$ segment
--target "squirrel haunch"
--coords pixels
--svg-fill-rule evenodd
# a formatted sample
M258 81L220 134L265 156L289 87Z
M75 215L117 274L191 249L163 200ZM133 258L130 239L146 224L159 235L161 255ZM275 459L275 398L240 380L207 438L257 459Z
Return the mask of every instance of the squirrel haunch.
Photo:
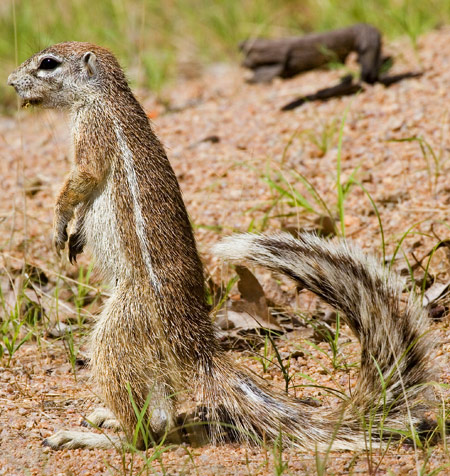
M241 235L225 239L217 248L218 253L228 259L253 263L287 275L343 313L343 318L359 339L362 351L360 377L351 399L333 412L326 414L271 390L264 382L233 363L218 342L205 302L202 266L178 183L163 148L152 130L145 112L132 94L120 65L108 50L88 43L68 42L52 46L34 55L9 76L8 83L14 86L23 103L68 110L71 116L75 166L61 189L55 206L54 243L59 253L68 241L70 261L74 261L85 245L91 247L99 266L111 283L112 293L95 326L91 340L91 373L103 399L131 440L138 421L133 404L140 411L148 405L146 414L150 435L141 432L137 445L144 447L176 426L177 395L188 390L198 405L200 419L208 421L209 438L219 442L224 433L220 423L225 421L228 434L243 441L257 441L279 437L303 449L363 449L370 431L372 447L379 445L383 435L388 437L412 424L421 425L423 418L423 387L431 378L429 356L434 343L427 333L427 316L413 297L405 307L401 305L402 283L355 247L343 242L335 243L303 233L297 241L285 234L271 236ZM116 440L89 433L61 431L44 441L53 448L108 447ZM111 422L111 412L92 414L92 423ZM72 234L66 232L73 219Z

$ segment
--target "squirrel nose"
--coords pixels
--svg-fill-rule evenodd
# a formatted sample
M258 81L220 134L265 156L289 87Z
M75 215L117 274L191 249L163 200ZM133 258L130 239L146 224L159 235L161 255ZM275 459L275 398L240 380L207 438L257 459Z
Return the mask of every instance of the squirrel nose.
M11 73L8 78L7 80L7 84L14 87L15 86L15 82L14 73Z

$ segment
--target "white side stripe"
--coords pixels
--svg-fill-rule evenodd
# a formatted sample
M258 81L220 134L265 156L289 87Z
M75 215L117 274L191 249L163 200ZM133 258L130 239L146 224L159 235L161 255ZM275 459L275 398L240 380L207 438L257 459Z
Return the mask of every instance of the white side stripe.
M127 179L133 201L133 205L136 227L136 231L143 259L151 282L154 289L159 291L160 287L160 284L153 270L151 257L149 249L150 249L145 228L145 222L142 213L140 202L140 196L134 164L133 154L129 148L120 123L116 120L114 120L115 132L119 147L121 151Z

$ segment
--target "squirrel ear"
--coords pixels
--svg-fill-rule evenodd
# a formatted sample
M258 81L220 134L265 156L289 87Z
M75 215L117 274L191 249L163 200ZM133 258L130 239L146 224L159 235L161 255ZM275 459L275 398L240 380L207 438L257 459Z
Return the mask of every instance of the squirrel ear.
M82 58L82 63L87 72L89 77L91 78L97 75L98 69L97 64L97 60L96 55L92 52L88 51L90 52L85 53Z

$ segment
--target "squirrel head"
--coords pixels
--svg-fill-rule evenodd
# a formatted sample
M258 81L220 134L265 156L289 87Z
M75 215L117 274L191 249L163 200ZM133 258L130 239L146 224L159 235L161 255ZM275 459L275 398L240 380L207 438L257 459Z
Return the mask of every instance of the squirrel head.
M71 109L81 104L87 104L104 95L112 97L129 90L125 76L119 64L113 54L106 49L89 43L79 42L66 42L51 46L37 53L24 62L13 72L8 76L8 84L14 87L22 101L22 107L33 105L48 108L54 108Z

